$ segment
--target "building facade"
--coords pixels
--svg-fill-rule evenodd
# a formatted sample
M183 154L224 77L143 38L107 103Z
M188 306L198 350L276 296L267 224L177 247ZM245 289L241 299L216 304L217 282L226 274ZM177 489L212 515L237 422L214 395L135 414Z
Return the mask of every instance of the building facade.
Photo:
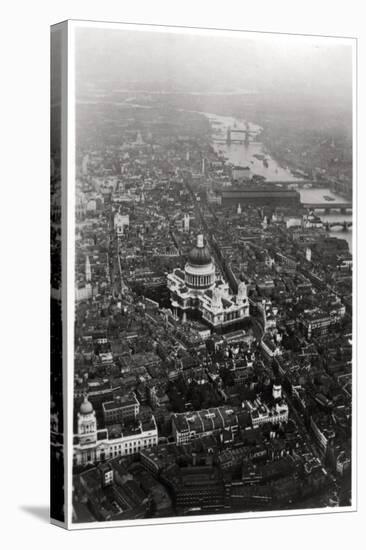
M267 423L276 425L282 423L287 423L288 420L289 410L287 403L280 397L280 387L277 385L273 391L276 401L274 405L270 406L264 403L258 398L253 401L245 401L243 404L245 409L249 411L251 418L253 429Z
M241 205L262 206L266 205L272 208L278 206L282 207L300 206L300 194L295 190L265 186L252 186L245 189L241 188L233 188L226 190L219 191L218 193L221 198L221 204L225 206L235 205L236 207L240 203Z
M102 405L104 420L106 425L109 424L121 423L126 421L135 420L139 413L140 404L134 393L129 396L116 396L113 400L105 402Z
M129 226L129 214L123 215L119 212L117 212L114 217L114 228L117 236L122 236L124 235L126 230Z
M74 436L73 451L73 459L75 465L85 465L89 463L95 463L121 456L136 454L141 450L153 447L158 444L158 434L154 415L147 421L137 421L132 429L116 425L103 429L98 429L97 424L96 414L93 406L85 395L83 402L80 407L77 417L77 435Z
M185 413L175 413L172 417L172 431L177 445L183 445L188 443L193 440L225 430L229 432L234 436L238 431L240 422L237 413L227 405L220 407Z

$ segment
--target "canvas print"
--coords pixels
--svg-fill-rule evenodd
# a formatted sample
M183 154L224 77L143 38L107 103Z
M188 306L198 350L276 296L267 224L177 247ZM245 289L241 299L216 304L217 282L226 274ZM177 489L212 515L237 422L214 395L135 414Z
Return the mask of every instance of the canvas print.
M68 448L71 464L71 518L74 525L152 520L158 521L250 517L256 513L351 509L355 505L353 455L353 347L352 328L353 238L353 111L354 43L353 39L229 31L73 22L73 59L74 143L74 286L73 361L70 382L72 448Z

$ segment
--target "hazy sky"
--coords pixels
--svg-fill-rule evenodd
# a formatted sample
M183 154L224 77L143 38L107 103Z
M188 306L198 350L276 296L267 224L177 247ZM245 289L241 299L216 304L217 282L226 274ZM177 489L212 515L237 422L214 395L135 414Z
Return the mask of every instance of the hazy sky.
M120 30L106 29L94 28L79 28L76 35L76 66L78 82L98 83L103 80L113 90L117 83L121 87L131 81L141 83L142 88L148 83L156 88L195 91L219 91L232 89L289 94L305 94L326 100L335 99L349 105L351 99L352 79L352 51L350 43L338 39L268 34L258 34L233 32L230 36L213 33L211 37L206 34L197 34Z

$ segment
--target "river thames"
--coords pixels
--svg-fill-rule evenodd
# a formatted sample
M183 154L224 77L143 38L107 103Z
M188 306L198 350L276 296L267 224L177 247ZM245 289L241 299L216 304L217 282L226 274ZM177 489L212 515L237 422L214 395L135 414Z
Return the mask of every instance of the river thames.
M261 126L233 117L218 115L212 113L202 112L210 121L212 131L213 145L216 151L224 156L230 163L240 166L248 166L253 174L262 176L271 182L287 182L295 184L300 180L287 168L280 165L264 147L260 140ZM330 207L333 201L343 202L344 198L334 193L329 188L303 188L299 187L298 190L300 194L302 203L318 203ZM227 131L229 127L232 131L232 136L236 140L235 130L243 130L247 129L251 132L249 142L236 142L226 143ZM318 214L323 221L333 222L338 221L352 221L352 213L343 214L336 212L326 214L320 210ZM348 244L350 252L352 252L352 227L344 232L340 227L329 230L329 235L335 237L346 240ZM238 138L243 140L243 134L237 133Z

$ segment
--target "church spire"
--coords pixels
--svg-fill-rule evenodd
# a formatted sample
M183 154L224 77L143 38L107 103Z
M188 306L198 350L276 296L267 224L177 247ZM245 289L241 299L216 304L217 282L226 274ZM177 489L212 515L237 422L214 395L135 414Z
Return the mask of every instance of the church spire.
M88 254L86 257L85 266L85 276L86 282L90 282L91 280L91 267L90 262Z

